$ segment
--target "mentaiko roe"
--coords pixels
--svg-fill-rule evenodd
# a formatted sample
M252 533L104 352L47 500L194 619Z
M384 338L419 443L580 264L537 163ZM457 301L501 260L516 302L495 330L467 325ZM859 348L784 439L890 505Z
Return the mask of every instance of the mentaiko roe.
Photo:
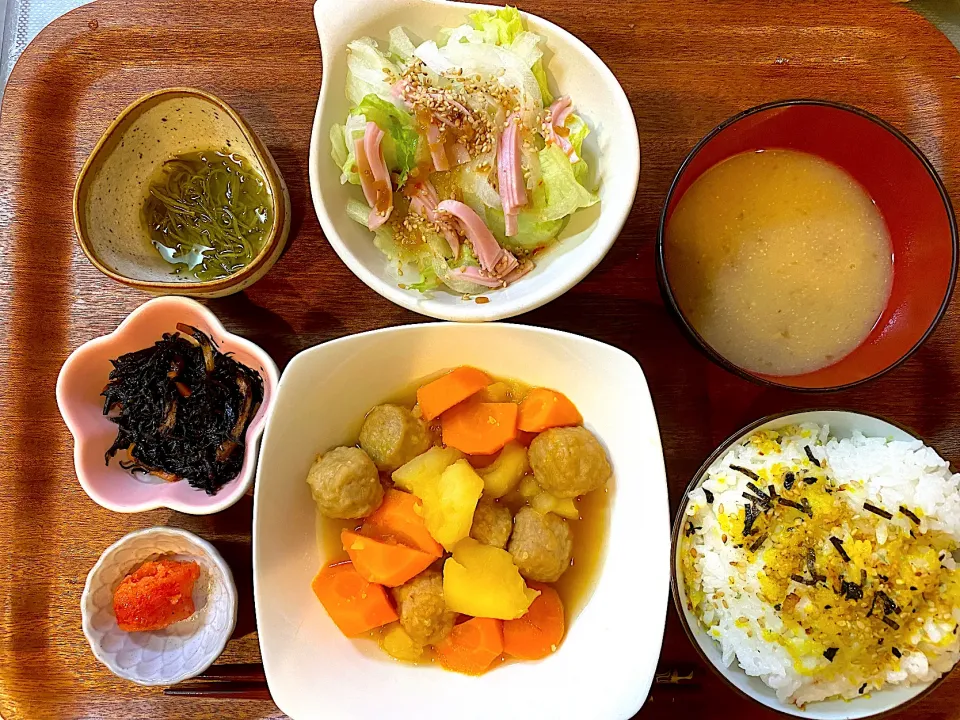
M200 576L200 567L196 562L161 559L154 561L148 561L124 578L114 593L114 609L119 629L128 632L136 632L158 630L190 617L195 611L192 595L194 583Z

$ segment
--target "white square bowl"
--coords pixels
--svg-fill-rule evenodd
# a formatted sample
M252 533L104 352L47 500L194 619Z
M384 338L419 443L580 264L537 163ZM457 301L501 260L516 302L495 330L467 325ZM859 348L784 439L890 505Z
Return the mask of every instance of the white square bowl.
M643 705L654 674L662 640L669 586L669 514L665 473L657 421L640 364L620 350L583 337L519 325L422 324L353 335L306 350L294 358L283 373L265 434L257 476L254 512L254 586L258 630L265 673L274 701L291 718L358 719L411 716L424 720L506 717L607 720L630 718ZM561 390L579 407L587 425L608 449L614 471L609 532L597 586L581 613L572 621L559 651L543 661L511 663L477 678L455 674L435 666L413 667L393 661L368 640L351 641L341 634L311 591L310 582L326 559L319 554L314 504L305 479L316 454L336 445L354 443L363 415L372 407L432 372L465 364L478 367L494 375Z
M544 63L551 91L572 97L576 111L591 128L583 153L590 166L589 186L598 190L601 203L577 212L560 234L560 243L536 257L537 268L513 285L486 294L490 302L481 305L441 289L427 295L397 287L400 280L392 263L373 245L373 233L347 217L344 209L349 198L363 199L358 187L340 184L340 173L331 159L330 126L344 122L350 106L345 96L347 43L367 35L385 46L389 30L400 25L422 40L435 39L440 28L466 24L471 11L497 9L495 6L433 0L317 0L313 8L322 50L323 80L310 143L309 172L312 199L326 239L351 271L378 294L407 309L439 319L473 322L503 319L535 309L571 289L599 263L612 246L632 209L640 175L640 147L636 124L628 98L613 73L593 51L571 33L535 15L522 13L529 30L545 38Z

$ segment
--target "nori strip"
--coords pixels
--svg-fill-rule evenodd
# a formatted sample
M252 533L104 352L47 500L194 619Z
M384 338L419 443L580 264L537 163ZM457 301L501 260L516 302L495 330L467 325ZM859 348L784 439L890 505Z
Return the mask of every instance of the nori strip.
M830 541L837 550L845 562L850 562L850 558L844 548L840 539L835 537L831 537Z
M738 465L730 465L729 468L746 476L754 481L759 481L760 479L756 473L751 470Z
M818 481L818 477L806 476L802 478L804 483L811 485L809 484L814 484Z
M702 488L704 492L707 502L711 504L714 502L714 494L709 490L705 488Z
M814 586L818 583L816 579L809 579L802 576L798 574L792 574L791 579L801 584L809 586Z
M884 591L880 590L876 592L875 597L878 596L883 604L884 615L895 614L900 614L901 610L894 600L887 595Z
M892 514L868 502L863 502L863 508L868 511L873 513L883 518L888 520L892 519Z
M853 600L858 601L862 599L864 595L862 586L856 584L842 579L841 584L841 594L848 600Z
M831 647L824 651L823 655L828 661L833 662L834 659L840 648L835 647Z
M745 507L745 519L744 523L743 536L746 537L752 534L753 530L753 525L756 520L761 514L756 504L752 503Z
M897 647L892 647L891 650L892 654L898 659L902 657L902 654Z
M752 545L750 546L749 551L751 552L755 552L760 549L760 548L768 537L768 533L762 533Z
M778 497L778 503L795 509L801 512L807 512L804 506L797 502L783 497Z
M815 457L810 446L805 446L804 449L808 459L815 465L818 467L821 467L821 461Z
M899 506L899 511L913 522L918 525L920 524L920 520L918 516L908 509L904 505Z
M858 691L858 694L863 694L868 684L867 683L863 683L860 687Z
M185 479L191 486L213 495L225 484L236 477L242 466L245 453L244 433L263 401L263 381L258 373L217 350L208 336L197 329L186 325L178 325L178 333L166 334L151 347L125 354L111 361L114 366L102 394L105 398L103 412L118 428L117 437L105 454L106 464L122 449L131 459L120 463L125 469L152 474L170 481Z
M783 485L785 490L790 490L793 486L796 479L794 473L790 472L787 472L784 477Z
M752 482L748 482L747 487L758 496L760 497L762 501L766 501L766 504L769 504L770 498L767 494Z
M894 630L899 630L900 626L896 621L886 615L881 618L882 622L890 627Z

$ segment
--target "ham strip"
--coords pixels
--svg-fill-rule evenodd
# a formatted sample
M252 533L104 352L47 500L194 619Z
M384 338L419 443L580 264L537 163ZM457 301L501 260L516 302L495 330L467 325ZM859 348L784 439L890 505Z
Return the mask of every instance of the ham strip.
M449 244L455 259L459 254L460 240L456 233L449 225L445 218L441 218L437 212L439 197L435 188L429 180L424 180L411 187L412 193L410 203L410 207L412 211L439 225L445 238Z
M466 266L466 267L454 269L451 273L458 276L467 281L490 288L495 288L502 287L506 282L498 278L483 274L479 267L471 266Z
M442 213L449 213L459 220L466 236L471 242L474 251L480 263L482 269L493 275L500 276L506 275L518 266L518 261L512 254L501 247L479 216L468 206L461 202L453 200L445 200L438 204L438 211Z
M567 95L557 99L548 110L549 123L547 123L545 129L548 140L559 147L567 155L571 162L576 162L580 159L569 139L569 131L565 126L565 122L573 110L572 101Z
M439 126L432 117L427 124L426 130L428 145L430 151L434 166L437 171L446 171L450 169L449 163L443 143Z
M505 233L508 237L516 235L518 231L517 217L519 210L526 204L527 200L520 153L520 134L519 117L514 114L508 118L506 127L500 137L497 150L497 161L499 192L505 219Z
M375 201L371 203L372 208L368 221L369 229L374 230L383 225L389 217L393 208L393 194L390 174L383 157L382 144L384 134L374 122L367 122L363 140L366 159L373 177L373 189L375 193Z

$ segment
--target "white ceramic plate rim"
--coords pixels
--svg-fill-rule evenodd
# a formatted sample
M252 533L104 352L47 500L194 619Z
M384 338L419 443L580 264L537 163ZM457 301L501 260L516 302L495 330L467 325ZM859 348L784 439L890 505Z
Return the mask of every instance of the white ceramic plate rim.
M931 687L945 678L946 674L933 681L904 687L898 686L871 693L869 698L857 699L849 701L831 700L809 703L802 709L779 700L773 690L762 684L760 679L746 674L735 661L730 667L722 667L714 660L719 654L719 645L705 633L698 620L686 607L686 593L681 580L682 572L678 557L681 544L676 543L672 559L675 599L678 611L685 619L688 634L698 647L699 653L713 665L713 669L742 694L771 709L787 715L815 720L858 720L887 713L910 704ZM730 448L758 430L772 429L803 422L830 423L830 416L846 416L850 421L850 426L859 429L869 425L884 428L885 434L900 439L924 440L907 430L882 417L860 412L830 408L822 408L783 413L751 423L717 448L709 457L718 459ZM698 472L685 492L676 517L682 518L688 504L688 490L698 486L704 473ZM891 703L867 710L867 701L890 696Z
M309 180L314 206L325 237L347 267L371 289L392 302L409 310L438 319L467 322L481 322L505 319L533 310L562 295L577 284L598 265L616 241L632 209L639 182L640 168L640 147L635 118L627 96L611 70L588 46L566 30L538 16L523 11L524 18L531 18L578 49L582 60L610 81L618 91L613 98L617 113L628 119L630 132L625 132L618 150L618 165L627 167L623 174L631 180L630 201L618 206L603 205L602 212L607 217L613 216L615 220L608 237L602 238L594 232L583 243L590 244L592 251L578 267L537 291L502 303L448 305L400 288L373 273L352 253L336 231L320 190L319 173L329 171L324 164L322 121L331 83L322 82L312 130L309 155ZM343 22L344 8L340 0L315 0L314 13L320 39L323 68L329 67L331 55L344 49L324 41L324 26L330 14L338 17L338 22ZM470 11L495 9L500 6L453 2L449 0L418 0L425 4L463 6L465 16ZM363 0L363 12L374 15L377 3L388 4L396 0ZM554 252L563 252L562 247L557 247Z
M231 570L223 558L213 545L192 533L182 529L163 526L158 526L132 532L119 539L106 549L88 573L80 601L81 606L82 630L96 659L117 676L143 686L173 685L201 673L214 663L223 651L235 628L237 613L238 598L235 584ZM186 672L168 679L160 679L154 682L143 682L125 674L122 669L112 666L100 650L100 646L94 639L91 625L92 619L87 610L89 594L93 592L92 581L109 556L132 540L137 538L152 535L179 536L199 547L214 563L222 575L228 600L232 605L231 620L224 629L222 638L216 645L207 662L193 672Z
M72 366L82 354L112 343L149 307L159 304L170 305L172 310L179 306L187 306L202 317L210 330L219 337L229 337L231 342L244 348L261 362L265 374L264 381L276 389L279 382L279 371L274 361L263 349L245 338L228 332L213 312L195 300L181 296L161 296L147 301L133 311L111 332L83 343L70 354L59 371L56 389L56 396L59 410L74 440L74 470L80 466L81 446L76 418L70 408L65 383ZM101 506L114 512L123 513L136 513L162 508L166 508L193 515L206 515L219 512L232 506L249 490L255 476L257 462L251 462L246 471L230 491L214 504L202 507L179 501L162 499L126 504L117 504L101 494L87 481L84 473L76 472L80 484L88 496ZM263 403L246 431L246 451L256 459L260 442L272 402L275 397L275 392L269 403Z

